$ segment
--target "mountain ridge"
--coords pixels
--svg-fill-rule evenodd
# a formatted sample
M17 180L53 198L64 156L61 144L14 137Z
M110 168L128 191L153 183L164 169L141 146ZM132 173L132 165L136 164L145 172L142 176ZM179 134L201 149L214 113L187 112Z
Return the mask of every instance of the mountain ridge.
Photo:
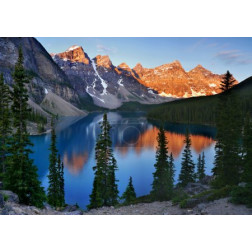
M170 63L166 63L153 68L144 68L141 63L137 63L135 67L131 68L124 62L116 66L113 65L108 55L103 56L98 54L94 59L98 67L104 67L104 69L114 70L119 75L123 75L134 78L138 83L156 92L160 97L169 98L185 98L201 96L215 95L221 92L220 87L221 80L223 79L223 75L213 73L199 64L189 71L185 71L180 61L176 60ZM83 57L88 57L80 45L78 48L72 51L81 50L83 54ZM65 53L52 54L64 59ZM73 62L77 62L79 59L69 59ZM238 84L237 80L234 84Z

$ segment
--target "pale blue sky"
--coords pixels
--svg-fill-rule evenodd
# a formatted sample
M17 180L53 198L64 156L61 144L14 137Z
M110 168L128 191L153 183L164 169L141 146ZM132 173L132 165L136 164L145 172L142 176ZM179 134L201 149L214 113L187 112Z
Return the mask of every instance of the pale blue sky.
M252 75L252 38L165 38L79 38L75 37L69 38L42 38L37 38L49 53L53 52L55 53L62 52L73 45L78 45L82 46L85 52L92 58L99 54L104 55L108 55L115 66L125 61L132 69L139 61L145 67L152 68L175 60L179 60L186 71L191 69L200 64L215 73L222 74L228 70L240 81Z

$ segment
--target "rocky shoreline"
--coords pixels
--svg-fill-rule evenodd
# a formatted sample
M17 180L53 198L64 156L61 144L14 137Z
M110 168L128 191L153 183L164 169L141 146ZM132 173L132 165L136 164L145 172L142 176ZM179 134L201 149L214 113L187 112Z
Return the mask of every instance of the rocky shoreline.
M235 205L229 202L229 198L224 198L213 201L212 202L200 203L195 206L191 208L187 208L183 209L178 205L174 205L171 201L158 202L146 203L140 203L132 205L127 206L115 207L104 207L97 209L93 209L89 211L84 211L76 206L71 206L69 205L64 208L59 210L55 209L49 205L45 204L44 208L40 209L34 206L30 206L19 204L19 200L17 195L10 191L0 190L0 215L252 215L252 210L243 205Z

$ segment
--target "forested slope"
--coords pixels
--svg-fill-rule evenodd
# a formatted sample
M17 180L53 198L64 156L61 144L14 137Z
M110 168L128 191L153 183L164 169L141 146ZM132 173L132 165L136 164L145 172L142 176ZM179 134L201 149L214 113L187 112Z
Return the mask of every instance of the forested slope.
M219 100L221 100L223 94L210 96L190 98L157 105L148 112L148 117L154 119L182 123L190 123L211 124L215 124L215 118L217 105ZM230 95L231 99L240 102L240 108L244 114L249 111L252 112L252 77L250 77L243 81L238 85L227 91L227 94Z

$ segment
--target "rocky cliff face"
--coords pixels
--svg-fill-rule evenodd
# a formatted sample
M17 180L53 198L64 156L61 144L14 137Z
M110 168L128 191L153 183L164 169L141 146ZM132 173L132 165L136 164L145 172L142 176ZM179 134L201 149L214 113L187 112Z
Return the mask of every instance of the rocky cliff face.
M189 97L211 95L215 94L220 93L220 85L223 75L214 74L210 71L199 65L190 71L186 72L179 61L174 61L173 63L167 64L162 65L155 68L144 68L140 63L136 65L133 69L136 75L136 78L144 85L155 90L162 96L180 98L185 98Z
M83 63L85 64L89 64L90 62L90 60L87 54L84 52L82 47L74 45L69 48L64 52L58 54L59 57L66 61L77 62ZM54 54L51 54L51 56L54 56Z
M45 89L50 90L58 95L62 97L66 100L78 104L78 96L71 86L67 76L65 74L52 59L51 57L40 43L36 39L32 38L0 38L0 70L4 75L5 80L8 84L12 85L12 71L14 70L14 66L18 58L18 50L20 46L23 52L24 58L24 66L27 71L27 73L30 78L30 82L27 86L31 99L38 104L41 103L46 94Z
M69 49L65 52L57 54L51 54L54 60L63 71L65 72L72 84L74 89L83 97L91 96L96 105L110 109L119 107L124 102L133 101L137 101L141 103L158 103L170 100L170 99L160 97L151 89L144 86L132 75L132 71L125 63L117 67L114 66L108 56L103 56L99 55L90 60L88 56L81 47L75 46L71 46L71 57L69 56ZM85 62L79 59L84 59L84 58L89 60Z

